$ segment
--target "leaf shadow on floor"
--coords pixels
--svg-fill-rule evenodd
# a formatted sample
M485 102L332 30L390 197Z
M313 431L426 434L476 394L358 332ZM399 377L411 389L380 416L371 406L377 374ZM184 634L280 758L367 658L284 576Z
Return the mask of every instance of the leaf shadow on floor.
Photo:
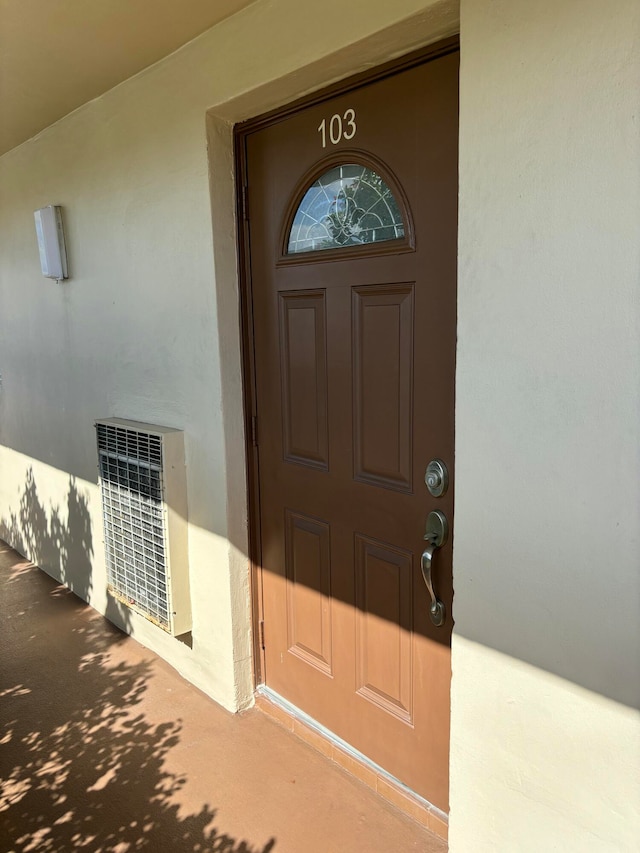
M126 638L68 590L18 558L9 548L0 544L0 577L4 642L0 645L0 849L5 853L60 853L78 849L89 851L199 853L271 853L277 843L273 837L260 848L223 833L216 826L216 810L205 803L196 814L183 814L178 796L187 778L166 768L168 755L180 740L182 724L177 718L159 724L146 718L138 706L152 676L150 662L128 663L113 659L113 650Z

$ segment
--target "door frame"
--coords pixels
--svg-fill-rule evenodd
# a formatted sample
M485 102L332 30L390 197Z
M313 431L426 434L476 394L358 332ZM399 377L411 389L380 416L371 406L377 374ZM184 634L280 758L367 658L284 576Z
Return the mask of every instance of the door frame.
M234 167L236 179L236 195L237 247L240 308L242 376L245 440L248 540L249 549L254 691L265 682L265 659L264 652L262 580L260 521L260 489L258 459L257 404L255 377L254 322L250 254L248 166L247 161L246 140L249 134L265 128L305 109L385 78L459 50L460 46L459 36L455 35L404 55L374 68L349 77L294 101L287 105L234 125Z

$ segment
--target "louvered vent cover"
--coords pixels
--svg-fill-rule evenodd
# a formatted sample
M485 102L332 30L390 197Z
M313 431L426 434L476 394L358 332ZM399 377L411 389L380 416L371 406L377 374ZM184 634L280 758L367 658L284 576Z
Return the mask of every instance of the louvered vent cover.
M108 587L117 598L170 633L177 634L190 629L190 611L188 599L188 572L186 562L186 503L184 483L183 435L181 431L116 419L96 422Z

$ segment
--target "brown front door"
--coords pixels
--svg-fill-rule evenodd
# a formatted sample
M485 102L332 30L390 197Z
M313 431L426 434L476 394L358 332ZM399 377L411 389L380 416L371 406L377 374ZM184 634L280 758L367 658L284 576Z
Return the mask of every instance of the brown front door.
M246 135L246 149L258 456L260 556L262 574L266 684L436 806L448 809L450 646L452 623L451 537L433 559L433 585L447 612L443 626L435 626L430 617L430 597L420 570L426 520L431 510L440 510L453 525L453 493L433 498L425 484L425 468L432 458L444 460L452 479L454 456L454 367L456 328L457 92L458 54L453 51L300 110Z

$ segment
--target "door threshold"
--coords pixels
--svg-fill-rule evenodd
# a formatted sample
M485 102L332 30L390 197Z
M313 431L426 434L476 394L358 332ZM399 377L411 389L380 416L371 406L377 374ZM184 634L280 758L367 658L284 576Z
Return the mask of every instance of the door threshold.
M448 841L448 815L411 790L405 785L298 708L266 686L261 684L256 691L256 706L274 720L355 777L388 802L444 840Z

